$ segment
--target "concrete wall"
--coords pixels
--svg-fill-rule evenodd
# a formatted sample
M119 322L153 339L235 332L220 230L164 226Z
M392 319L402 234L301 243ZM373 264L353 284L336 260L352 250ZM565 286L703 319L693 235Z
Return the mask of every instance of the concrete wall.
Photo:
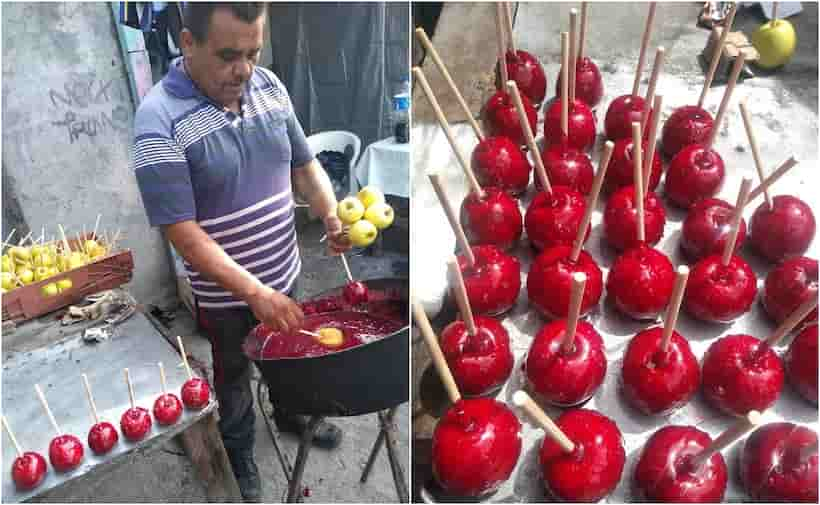
M2 11L2 67L3 87L2 127L3 237L14 227L39 231L44 225L48 233L58 234L57 222L72 232L92 227L98 213L104 214L100 225L111 232L120 228L126 237L121 243L133 250L136 266L133 280L128 287L142 303L165 303L175 295L175 284L168 261L166 248L158 231L149 228L130 162L134 108L110 6L101 3L17 3L4 5Z

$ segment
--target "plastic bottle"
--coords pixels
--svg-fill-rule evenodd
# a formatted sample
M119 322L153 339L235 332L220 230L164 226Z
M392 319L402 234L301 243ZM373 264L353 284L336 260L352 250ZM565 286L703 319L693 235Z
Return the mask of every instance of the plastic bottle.
M397 143L409 143L409 119L410 97L410 85L409 80L404 79L393 96L392 101L392 119L395 139Z

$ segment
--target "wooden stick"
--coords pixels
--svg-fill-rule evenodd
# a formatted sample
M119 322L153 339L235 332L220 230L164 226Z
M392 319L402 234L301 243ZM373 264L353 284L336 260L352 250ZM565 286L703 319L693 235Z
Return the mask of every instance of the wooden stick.
M92 237L94 240L97 240L97 232L99 223L101 218L101 214L98 214L98 215L95 221L95 224L93 232Z
M498 47L498 63L501 79L499 90L503 89L503 86L509 79L506 63L506 40L504 25L504 8L500 2L496 2L496 16L495 16Z
M57 225L62 237L63 247L64 245L65 252L70 254L71 250L71 249L67 240L66 234L64 229L62 225L58 223L58 225Z
M438 121L448 140L462 168L472 192L480 198L484 198L484 192L480 186L474 174L464 153L459 146L447 120L443 113L433 92L429 85L423 72L419 67L413 67L413 74L421 86L430 104L433 109Z
M739 52L733 65L728 83L716 117L706 145L711 148L715 141L719 132L722 122L727 110L732 94L745 61L745 53Z
M18 246L23 246L27 239L28 241L32 235L32 231L28 231L30 232L25 236L18 242Z
M760 185L750 192L747 204L758 197L762 193L764 192L781 177L798 163L795 157L793 155L785 161L763 181Z
M574 104L576 93L576 76L577 54L577 19L578 13L577 9L573 8L570 11L569 58L569 103Z
M511 80L506 82L508 92L512 97L518 114L519 122L524 133L525 139L536 165L535 169L536 175L547 193L552 193L552 188L550 183L544 166L542 157L537 145L525 111L523 103L517 85L514 81Z
M414 318L424 338L433 362L448 395L452 403L456 403L462 398L438 342L438 338L434 332L424 311L420 304L415 299L412 303Z
M93 416L94 423L96 424L100 422L98 412L92 393L89 381L86 373L82 373L81 375L84 385L84 387L89 405Z
M645 228L643 180L642 171L642 161L641 132L640 123L636 122L632 122L633 142L632 157L633 155L633 175L635 195L635 201L637 213L637 237L640 242L645 241Z
M578 48L578 60L582 60L584 58L585 48L585 39L587 27L587 18L588 2L581 2L580 26L580 30Z
M740 188L730 226L730 232L725 245L721 261L723 266L728 266L734 253L735 246L744 208L749 195L751 183L751 179L747 178L743 178Z
M76 239L77 243L79 246L82 253L87 255L87 253L84 240L81 237L81 235L79 231L76 234Z
M432 43L423 28L417 28L415 31L417 38L425 49L428 52L453 93L464 112L479 142L483 141L485 137L478 123L471 112L468 105L459 90L440 56Z
M136 407L135 401L135 397L132 384L130 377L129 369L124 367L124 373L129 395L130 404L132 409Z
M18 456L20 458L23 454L21 447L13 433L6 419L5 415L1 416L2 424L12 443Z
M49 407L45 397L39 385L40 384L35 384L34 387L37 395L46 413L49 420L58 436L62 436L63 432L58 424L51 411Z
M772 9L771 22L773 25L776 20L777 20L778 2L773 2Z
M111 247L111 251L114 251L116 247L116 244L120 238L121 230L118 228L112 237Z
M348 282L352 282L354 281L348 262L344 253L343 253L339 255L345 270L347 278L348 278Z
M568 123L569 85L568 72L569 60L568 35L565 31L560 34L561 46L561 53L562 63L560 73L561 71L561 129L564 137L568 138Z
M647 140L647 151L643 166L643 177L644 195L648 195L650 191L650 184L653 165L657 142L657 135L663 102L663 95L657 95L654 97L653 110L653 120L650 126L649 134Z
M650 2L648 12L642 37L637 67L632 89L632 96L638 96L638 94L643 68L645 61L646 50L651 36L652 27L655 15L656 7L657 2Z
M578 321L580 317L581 306L587 278L585 274L581 272L575 272L572 276L569 309L566 325L561 345L561 349L564 354L572 352L574 345L574 338L576 333Z
M440 179L439 173L430 173L428 176L454 233L459 247L466 258L470 267L475 266L475 257L461 225L458 217L451 203L447 197Z
M312 337L315 338L324 338L321 334L314 332L302 329L301 328L298 332Z
M664 318L664 324L660 348L661 353L665 354L667 350L676 326L681 304L685 290L686 283L689 275L689 267L682 265L678 267L674 286L671 299Z
M16 232L16 228L13 228L4 242L4 245L6 245L10 243L13 236Z
M159 374L160 374L161 388L163 394L167 394L167 384L166 377L164 369L164 366L162 362L158 362Z
M641 126L642 132L646 130L647 123L650 110L650 106L653 102L655 95L658 79L664 63L665 49L662 45L657 50L649 83L645 100L644 110L642 111Z
M570 258L571 262L577 262L584 244L587 229L590 224L593 212L596 208L597 202L605 177L614 147L613 141L607 141L603 148L597 173L596 173L590 193L587 199L585 212L577 232Z
M44 225L41 229L41 235L37 242L39 242L44 244L45 240L45 227Z
M747 108L746 98L740 101L739 106L748 140L752 153L758 175L761 183L765 181L765 173L760 155L756 138L752 127L750 115ZM763 191L766 204L769 209L773 208L772 198L768 190Z
M516 59L518 59L517 51L515 45L513 33L514 26L513 25L513 18L511 6L511 2L504 2L505 12L505 19L507 27L507 31L509 36L508 41L508 50L512 52Z
M731 31L737 7L735 3L728 14L718 43L714 49L711 58L710 66L707 72L701 94L697 103L697 106L702 108L707 93L711 85L725 45L728 36Z
M550 437L567 453L572 453L575 448L574 444L552 420L550 417L545 414L525 391L519 390L514 393L513 398L513 403L520 408L521 408L539 424L544 430L546 435Z
M775 346L779 344L781 340L799 324L818 306L818 300L817 296L812 295L809 299L804 302L787 317L765 341L770 346Z
M691 468L698 469L715 454L731 445L740 439L748 432L762 423L762 416L760 412L752 410L743 418L739 420L718 436L710 445L694 456L691 460Z
M184 366L188 375L189 380L193 378L192 370L189 365L181 336L177 335L177 340L179 347L180 352L182 357Z
M450 273L450 282L459 310L467 328L469 335L476 335L477 329L464 282L463 277L456 258L453 255L447 262L448 269Z

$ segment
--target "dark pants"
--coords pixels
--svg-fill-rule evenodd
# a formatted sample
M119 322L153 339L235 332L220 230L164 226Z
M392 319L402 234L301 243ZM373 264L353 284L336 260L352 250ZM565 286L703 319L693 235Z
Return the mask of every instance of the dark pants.
M229 454L253 449L254 444L255 426L255 415L250 381L252 363L244 354L241 348L245 338L259 322L249 308L219 309L207 309L199 308L199 324L211 342L214 372L214 388L219 405L220 422L219 427L225 447ZM290 294L297 294L297 287L295 282Z

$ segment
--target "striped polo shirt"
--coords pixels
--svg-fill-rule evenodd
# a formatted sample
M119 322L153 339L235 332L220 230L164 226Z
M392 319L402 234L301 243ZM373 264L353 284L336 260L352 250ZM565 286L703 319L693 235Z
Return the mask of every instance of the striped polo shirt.
M241 114L237 115L203 95L188 76L180 58L173 62L168 73L145 97L135 115L134 169L149 222L153 227L193 220L239 264L268 286L281 292L288 293L301 268L294 223L294 206L291 183L291 171L308 163L313 157L284 86L272 72L257 66L243 93ZM200 307L213 309L247 306L244 302L185 262L185 267Z

